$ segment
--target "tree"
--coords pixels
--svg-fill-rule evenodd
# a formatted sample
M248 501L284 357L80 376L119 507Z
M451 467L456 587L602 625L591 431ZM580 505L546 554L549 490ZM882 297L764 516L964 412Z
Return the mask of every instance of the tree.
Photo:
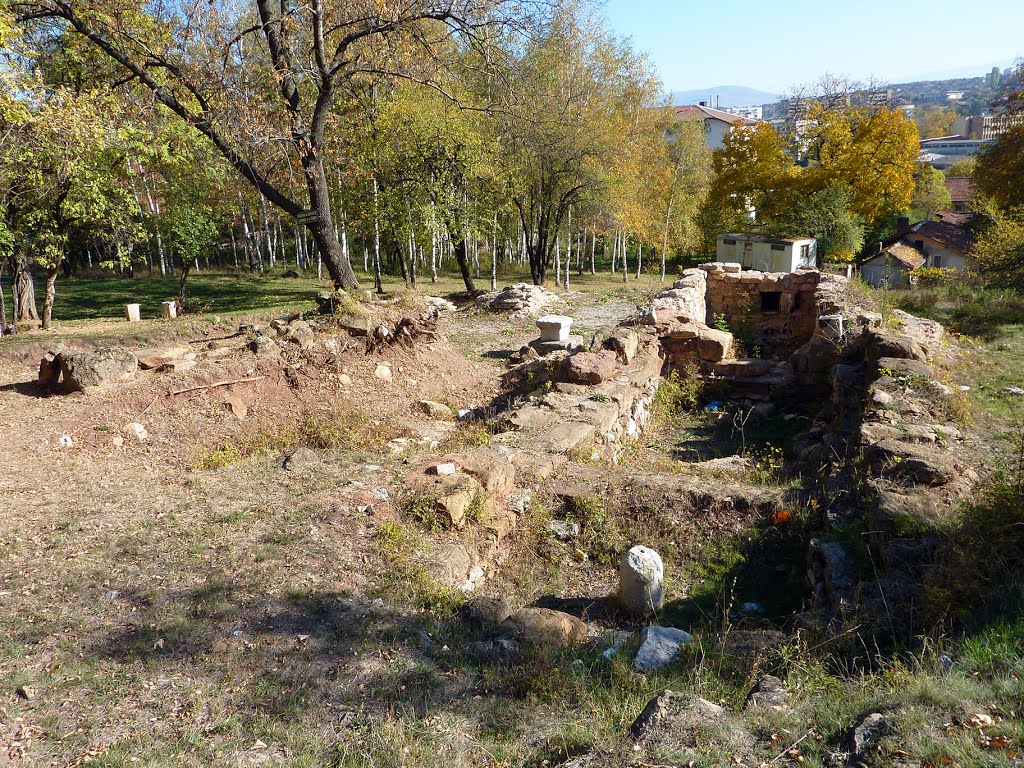
M759 220L769 220L783 213L790 208L797 193L801 170L792 160L780 134L769 123L759 122L751 126L738 126L726 135L721 149L714 151L713 164L715 178L711 188L709 203L713 208L729 210L742 217L752 209Z
M396 4L380 0L329 3L253 0L235 5L158 3L129 7L119 0L14 0L8 4L34 40L46 41L68 33L79 35L115 62L125 78L150 91L154 99L202 134L263 197L289 215L303 214L333 281L339 287L354 287L358 284L336 232L324 158L329 152L329 127L340 95L373 74L429 83L441 63L434 54L454 37L470 47L480 29L494 25L518 25L527 16L527 4L490 0L460 0L442 3L417 0ZM290 184L294 173L300 180L301 198Z
M792 207L769 224L768 231L776 236L794 238L811 236L818 240L818 257L834 262L851 262L863 246L865 229L863 220L852 212L853 194L849 189L841 184L836 184L797 198Z
M956 160L942 171L946 178L972 178L976 170L976 159L973 157L965 157Z
M818 116L818 162L809 167L803 178L806 189L823 189L832 184L844 184L852 194L851 209L869 224L894 211L905 211L911 203L914 187L914 172L917 162L919 140L915 124L900 111L886 109L862 108L857 110L821 112Z
M973 254L980 267L982 275L985 279L1003 286L1024 289L1024 206L1003 211L990 207L985 212L985 218L989 220L975 244Z
M109 117L116 107L111 100L91 91L79 94L43 86L21 92L25 109L0 160L0 173L6 180L6 216L15 239L16 320L41 319L44 329L51 325L57 274L66 257L71 238L112 240L127 246L126 254L139 233L136 224L139 210L124 180L119 142ZM37 313L31 280L30 263L43 268L46 274L43 313Z
M946 176L940 171L929 165L920 164L915 173L916 184L911 204L912 218L917 219L930 219L937 213L941 211L949 211L952 207L952 200L949 190L946 185Z
M974 178L980 192L989 197L997 204L1006 209L1024 206L1024 126L1017 126L1001 136L992 144L982 150L977 156Z
M921 138L932 138L952 135L954 121L957 116L956 109L935 105L921 105L914 108L914 120L918 127Z
M613 170L624 171L619 155L627 151L635 135L631 133L659 90L644 61L625 46L614 40L603 27L572 4L563 7L543 35L532 39L502 74L503 81L493 125L500 152L497 161L499 179L517 212L526 241L532 279L537 284L543 283L552 260L561 230L571 210L609 191Z

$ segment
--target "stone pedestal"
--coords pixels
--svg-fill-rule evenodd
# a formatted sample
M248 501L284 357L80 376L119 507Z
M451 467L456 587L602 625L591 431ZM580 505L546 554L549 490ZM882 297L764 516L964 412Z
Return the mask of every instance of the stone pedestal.
M535 322L541 333L540 341L545 342L566 342L569 338L570 332L570 328L573 322L572 318L560 315L548 315L540 318Z
M141 305L137 303L126 304L124 309L126 319L130 322L137 322L141 320Z
M177 306L175 301L166 301L162 303L163 311L163 316L165 320L174 320L177 316Z

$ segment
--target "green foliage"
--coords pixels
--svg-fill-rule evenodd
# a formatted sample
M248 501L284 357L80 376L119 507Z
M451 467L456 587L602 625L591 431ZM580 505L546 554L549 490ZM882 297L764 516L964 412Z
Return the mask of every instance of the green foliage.
M990 621L994 616L1020 615L1024 606L1024 580L1019 567L1024 557L1024 430L1018 423L1012 464L1002 468L982 486L977 499L967 506L955 528L943 537L938 566L926 582L929 606L933 620L954 618L966 623Z
M818 258L836 262L849 262L861 249L864 242L864 221L853 212L854 198L852 191L843 183L828 186L820 190L797 196L792 206L768 222L767 227L769 232L778 236L792 238L812 236L818 239Z
M920 267L911 271L911 276L916 279L919 286L926 287L946 285L958 278L957 270L953 268L933 267Z
M705 384L695 365L689 364L681 371L673 371L661 381L653 403L652 410L655 423L666 423L683 414L694 411L699 407Z
M195 204L187 207L177 206L172 208L166 224L168 240L183 262L188 263L198 258L205 247L217 238L217 228L213 219L212 210L207 206Z
M591 496L572 497L568 505L566 520L579 524L580 532L576 540L577 545L592 561L606 565L616 564L629 544L615 517L603 501Z
M999 137L995 142L978 153L974 178L980 192L991 199L1004 210L1024 206L1024 185L1021 181L1024 177L1024 125L1014 127Z
M945 182L946 176L940 171L929 165L919 164L915 172L915 187L910 209L914 212L913 219L929 219L939 212L952 209L952 199Z
M973 254L980 266L982 276L987 282L1004 287L1024 288L1024 206L1005 211L989 210L988 215L991 223L984 229L974 248Z

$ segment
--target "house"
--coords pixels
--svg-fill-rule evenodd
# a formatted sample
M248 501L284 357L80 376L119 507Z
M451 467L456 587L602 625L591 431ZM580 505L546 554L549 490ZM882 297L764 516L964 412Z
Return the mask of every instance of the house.
M925 255L927 267L955 269L958 276L962 276L966 271L976 271L977 264L971 255L974 243L974 235L964 227L949 220L932 221L928 220L915 225L902 239L911 244Z
M920 222L911 227L905 218L900 221L899 234L879 244L879 252L860 263L861 280L875 287L905 288L914 284L913 271L922 267L952 269L960 276L969 271L976 271L976 264L970 254L973 248L973 235L964 226L970 218L970 214L953 212L942 212L938 221L927 220Z
M815 267L817 259L817 247L815 238L786 239L769 237L756 234L724 233L717 236L716 258L717 262L726 262L739 263L745 269L769 272L794 272L803 267Z
M709 149L714 150L720 149L723 145L725 137L734 127L753 124L757 121L735 115L721 110L708 107L703 103L696 105L687 105L674 108L675 114L678 120L699 120L703 122L705 131L705 140Z
M861 279L873 287L908 288L913 282L911 272L925 265L926 259L925 255L912 246L902 242L894 242L877 254L862 262L860 269Z
M973 179L966 177L949 177L944 180L950 195L954 212L963 212L968 210L973 200L975 187Z

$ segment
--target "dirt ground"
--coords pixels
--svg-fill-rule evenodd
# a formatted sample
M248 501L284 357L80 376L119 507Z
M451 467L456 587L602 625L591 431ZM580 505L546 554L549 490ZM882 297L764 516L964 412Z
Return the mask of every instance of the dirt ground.
M416 666L415 637L421 618L382 603L380 526L394 517L404 463L456 426L426 419L416 402L429 399L460 408L488 403L499 394L503 358L536 335L531 320L469 310L447 314L440 339L370 355L344 348L348 334L336 330L320 337L315 352L265 363L244 349L211 360L202 354L207 343L230 336L242 321L268 322L268 317L141 324L130 336L123 321L99 321L62 333L30 332L0 351L0 420L7 456L0 473L0 607L4 617L0 658L0 764L165 764L172 754L187 764L258 764L305 754L317 765L332 735L305 729L333 729L372 702L386 707L405 687L391 679ZM40 357L58 340L74 351L114 342L137 349L186 343L201 354L196 368L183 374L142 371L130 382L87 394L45 396L34 387ZM290 471L282 469L282 451L269 449L218 469L195 468L221 446L273 440L311 414L354 414L370 448L316 450ZM634 308L622 296L570 294L570 309L583 333L617 321ZM142 423L149 435L140 442L125 425ZM381 363L391 366L392 382L373 376ZM168 394L238 378L252 381ZM447 697L464 687L456 670ZM387 441L404 437L401 455ZM229 402L244 403L244 418Z

